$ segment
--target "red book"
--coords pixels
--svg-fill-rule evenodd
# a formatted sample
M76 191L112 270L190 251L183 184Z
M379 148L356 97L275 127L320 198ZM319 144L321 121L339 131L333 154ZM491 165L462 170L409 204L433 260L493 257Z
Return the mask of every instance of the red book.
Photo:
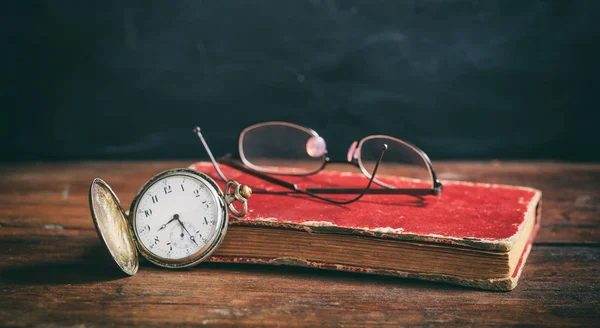
M406 195L365 195L361 200L345 206L333 205L301 195L292 196L253 194L249 202L249 214L241 219L231 218L225 240L210 261L254 263L280 265L293 265L439 281L484 289L508 291L516 286L539 226L541 207L541 191L524 187L451 181L443 181L444 190L441 196L428 196L420 198ZM283 177L287 181L295 183L300 187L365 187L369 179L358 173L324 171L314 175L303 177ZM226 177L262 190L285 190L277 186L222 165ZM190 168L206 173L220 181L210 163L194 163ZM395 177L378 178L382 180L395 180L407 187L419 183ZM340 198L352 196L335 195Z

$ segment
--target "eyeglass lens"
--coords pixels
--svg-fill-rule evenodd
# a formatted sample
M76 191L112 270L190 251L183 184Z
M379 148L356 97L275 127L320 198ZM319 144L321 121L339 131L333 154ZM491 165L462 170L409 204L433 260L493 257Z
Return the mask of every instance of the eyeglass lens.
M275 174L308 174L319 170L324 162L326 147L324 140L310 130L295 125L276 122L271 122L254 125L241 132L239 152L244 164L258 171Z
M428 163L419 150L413 146L402 141L396 138L385 136L371 136L362 140L359 146L358 153L359 165L363 173L370 178L381 151L382 144L386 144L388 148L384 155L376 176L374 182L383 186L391 188L405 188L409 187L422 188L433 188L433 179ZM388 177L395 177L391 179Z

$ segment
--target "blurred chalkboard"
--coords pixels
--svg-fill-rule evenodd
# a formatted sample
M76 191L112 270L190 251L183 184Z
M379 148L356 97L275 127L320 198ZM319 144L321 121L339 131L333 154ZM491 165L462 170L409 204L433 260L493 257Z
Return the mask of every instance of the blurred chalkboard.
M149 159L206 157L191 129L199 124L217 155L234 150L238 132L247 125L265 120L284 120L304 124L318 131L327 141L331 155L342 158L349 144L365 135L379 133L401 137L422 147L433 159L518 159L600 160L600 141L597 135L600 59L598 48L600 1L472 1L442 0L354 1L313 0L283 1L102 1L16 1L3 5L3 63L2 122L3 160L56 159Z

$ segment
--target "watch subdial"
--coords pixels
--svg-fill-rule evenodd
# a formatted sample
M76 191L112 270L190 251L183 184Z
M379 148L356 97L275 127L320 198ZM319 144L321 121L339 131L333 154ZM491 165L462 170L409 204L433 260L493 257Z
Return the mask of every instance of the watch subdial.
M192 248L195 247L199 247L199 236L195 233L196 229L189 223L183 223L183 226L179 224L172 228L169 235L170 237L171 244L177 248L182 249ZM182 227L185 226L185 229Z

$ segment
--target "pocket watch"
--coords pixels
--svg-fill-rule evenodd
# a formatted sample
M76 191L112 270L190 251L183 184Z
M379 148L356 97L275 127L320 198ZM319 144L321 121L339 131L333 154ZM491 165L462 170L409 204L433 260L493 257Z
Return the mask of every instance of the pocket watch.
M250 188L233 180L227 181L224 194L214 180L205 174L189 169L171 169L158 174L144 184L133 200L128 215L124 211L117 197L108 184L98 178L92 181L89 193L90 210L98 234L119 267L127 274L134 275L139 267L138 252L149 261L159 266L167 268L182 268L196 265L210 256L222 242L227 230L229 211L239 218L247 213L247 201L252 192ZM233 205L235 201L241 203L241 210L236 209Z

